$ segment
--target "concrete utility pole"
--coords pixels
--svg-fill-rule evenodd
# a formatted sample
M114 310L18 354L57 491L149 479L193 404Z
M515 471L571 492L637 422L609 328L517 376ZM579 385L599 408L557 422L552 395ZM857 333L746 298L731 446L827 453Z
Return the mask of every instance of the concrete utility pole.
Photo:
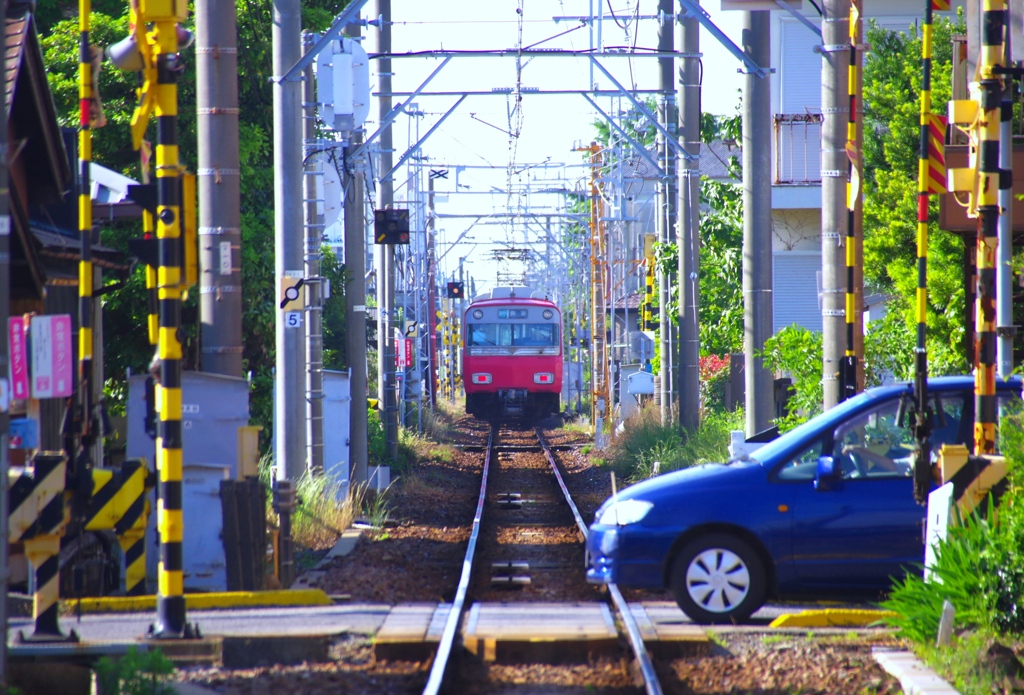
M199 227L200 250L201 366L205 372L242 377L242 317L238 84L236 10L234 3L215 0L196 0L195 6L197 90L198 167Z
M323 372L323 337L321 257L321 247L323 242L324 218L318 209L319 200L317 178L322 180L323 172L317 152L319 144L316 138L316 88L312 62L304 69L303 100L304 114L303 135L303 157L305 173L303 178L304 216L306 235L305 264L308 303L307 354L309 419L308 465L311 470L320 472L324 471ZM308 52L314 42L314 36L308 33L303 36L304 52Z
M769 427L774 416L773 374L763 366L763 360L759 355L773 330L772 297L772 233L770 177L766 174L771 171L771 125L769 76L760 77L747 70L744 79L742 126L743 202L744 208L743 243L744 347L746 434L750 436ZM742 48L755 64L766 68L770 63L770 13L766 11L743 12Z
M427 374L423 378L425 383L429 383L429 396L431 409L436 408L437 374L437 271L434 184L434 176L430 175L428 179L427 257L427 311L425 317L427 328L426 342L428 347Z
M301 158L301 86L299 81L282 82L279 78L301 58L300 35L301 31L300 0L273 0L273 44L274 170L276 313L275 435L275 457L278 480L296 480L305 470L306 438L304 302L300 291L295 312L281 307L286 282L292 284L304 277L301 201L302 191ZM287 315L301 315L298 325L286 325Z
M678 278L680 291L679 382L680 404L679 421L681 428L694 431L700 425L699 366L699 324L698 319L699 297L699 207L700 183L699 160L680 158L677 205L679 229L677 236L680 247ZM699 59L683 57L678 73L679 115L679 134L684 150L696 158L700 152L700 96ZM683 55L699 55L699 21L692 15L677 23L679 50Z
M0 642L0 687L6 688L8 684L7 656L9 568L8 545L9 532L8 507L9 471L9 412L7 408L0 408L0 499L3 503L0 513L0 539L4 539L0 546L0 632L4 637ZM0 234L0 324L7 333L10 298L10 234L12 221L9 214L8 129L7 107L0 108L0 231L7 230ZM7 375L9 371L9 355L8 340L0 340L0 374ZM79 18L83 43L88 42L89 18ZM0 0L0 19L7 20L7 0ZM0 52L0 74L6 75L6 52Z
M845 317L846 269L844 241L847 229L846 180L848 169L848 159L845 149L848 118L849 25L850 0L824 0L822 28L822 81L821 104L823 119L821 133L822 217L821 221L822 269L823 378L824 408L829 409L838 403L840 387L838 375L845 352Z
M367 337L366 324L365 233L363 171L362 160L353 161L351 154L362 142L361 134L353 133L349 147L345 148L342 187L344 195L345 262L349 278L346 290L346 349L350 373L351 406L350 411L350 480L352 484L364 483L368 480L367 365L366 355Z
M671 422L673 409L678 391L678 369L675 348L678 338L678 332L671 320L669 309L672 295L671 274L659 273L660 332L661 366L660 393L661 418L663 425ZM665 178L660 180L658 186L658 208L656 221L658 240L665 245L676 241L675 149L660 132L657 139L658 159L665 173ZM660 91L658 117L665 129L675 138L677 120L675 94L674 58L670 57L658 57ZM674 49L673 0L659 0L659 13L662 17L658 29L658 51L664 53L671 53Z
M380 401L384 409L386 456L393 461L398 457L398 410L396 382L395 347L393 331L395 302L395 283L394 248L390 245L377 244L378 346L378 377ZM382 123L392 108L392 78L390 58L378 58L379 119ZM375 15L381 19L378 31L377 53L383 55L391 54L391 0L377 0ZM381 134L379 140L380 159L378 171L382 174L390 171L393 165L393 143L392 130L389 125ZM388 209L394 203L393 180L378 181L377 198L377 209Z

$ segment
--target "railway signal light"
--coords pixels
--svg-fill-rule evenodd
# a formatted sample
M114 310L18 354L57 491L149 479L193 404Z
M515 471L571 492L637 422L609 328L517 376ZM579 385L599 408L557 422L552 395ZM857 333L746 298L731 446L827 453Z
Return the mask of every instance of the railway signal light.
M447 282L447 297L454 299L464 299L464 282Z
M376 210L374 216L374 238L376 244L409 244L409 209L387 209L385 210Z

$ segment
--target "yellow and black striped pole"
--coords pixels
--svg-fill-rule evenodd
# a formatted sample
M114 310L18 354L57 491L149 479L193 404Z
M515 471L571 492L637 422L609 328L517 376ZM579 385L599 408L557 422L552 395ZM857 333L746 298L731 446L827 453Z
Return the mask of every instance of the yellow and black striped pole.
M860 67L858 49L860 18L860 0L853 0L850 5L849 30L848 102L849 106L846 149L849 161L846 196L848 216L845 246L846 280L845 312L846 348L840 371L840 386L838 400L842 401L855 395L858 389L857 373L858 369L855 338L856 312L856 284L855 271L857 256L856 213L860 192L860 144L858 136L858 121L857 114L860 104L858 93Z
M925 0L925 16L922 28L922 85L920 95L917 234L917 283L915 309L917 326L915 350L915 421L913 425L917 450L915 460L915 498L918 503L925 504L931 484L930 440L931 428L931 411L928 400L927 384L928 374L927 345L927 265L929 222L929 183L931 179L928 152L928 142L931 123L931 75L933 0Z
M975 421L974 432L975 454L994 454L997 434L997 414L995 390L997 337L996 330L996 286L995 282L998 224L1000 213L998 194L1000 183L999 155L1001 131L1001 104L1003 87L1000 72L1004 58L1003 42L1006 4L1004 0L982 0L980 71L980 101L978 139L978 210L975 372Z
M159 376L156 388L156 400L159 420L156 452L159 487L157 526L160 537L160 554L158 568L157 621L151 636L158 638L190 637L183 592L182 431L182 352L180 340L183 256L181 240L182 232L181 196L177 127L177 81L181 71L178 56L177 23L185 17L169 14L160 16L140 16L138 21L153 24L149 36L156 67L156 77L154 110L157 122L156 167L157 196L156 231L158 254L157 284L158 290L158 342Z
M97 92L93 72L93 54L89 37L91 25L91 0L79 0L79 100L80 104L79 125L79 146L78 215L81 251L78 282L79 297L78 377L75 394L68 407L70 417L65 419L64 444L68 457L68 489L74 491L72 504L75 516L80 516L86 500L89 476L93 467L92 454L96 436L93 418L93 338L94 318L92 244L92 208L90 178L90 166L92 154L92 126L99 121Z

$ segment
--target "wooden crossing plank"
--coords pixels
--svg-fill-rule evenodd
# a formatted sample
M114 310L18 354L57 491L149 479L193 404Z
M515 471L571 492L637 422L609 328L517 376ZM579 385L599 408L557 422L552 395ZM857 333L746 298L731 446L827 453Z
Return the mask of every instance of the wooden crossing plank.
M393 607L375 637L374 644L375 658L382 660L421 661L430 657L434 652L442 634L451 604L404 604Z
M615 622L607 603L558 604L557 606L537 603L473 604L470 608L463 631L463 643L466 649L484 660L505 663L527 662L562 663L581 662L615 652L618 648Z
M629 605L630 610L639 627L646 646L653 655L659 658L673 658L710 655L713 644L706 628L689 622L675 603L667 602L646 602Z

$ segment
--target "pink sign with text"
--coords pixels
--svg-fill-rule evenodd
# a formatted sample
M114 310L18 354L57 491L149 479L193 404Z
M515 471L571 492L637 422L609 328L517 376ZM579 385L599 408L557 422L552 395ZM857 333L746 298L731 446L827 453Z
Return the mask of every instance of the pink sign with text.
M71 396L73 390L72 329L70 314L46 316L35 316L31 318L30 334L32 346L32 394L34 398L54 398Z
M29 398L29 383L28 360L24 322L21 316L9 318L9 343L11 390L11 397L15 399L24 400Z

